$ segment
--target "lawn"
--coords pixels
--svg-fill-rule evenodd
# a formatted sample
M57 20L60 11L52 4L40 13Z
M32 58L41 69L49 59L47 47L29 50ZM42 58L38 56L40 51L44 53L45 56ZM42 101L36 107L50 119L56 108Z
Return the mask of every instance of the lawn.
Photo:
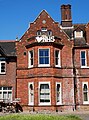
M65 116L64 116L60 115L62 116L56 115L57 116L53 115L22 115L18 114L20 115L16 114L14 115L12 115L0 116L0 120L82 120L78 117L73 115Z

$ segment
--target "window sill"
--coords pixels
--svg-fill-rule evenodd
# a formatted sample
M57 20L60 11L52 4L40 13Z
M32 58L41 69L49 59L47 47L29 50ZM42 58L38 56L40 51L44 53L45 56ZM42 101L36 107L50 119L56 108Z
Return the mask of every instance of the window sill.
M51 106L51 103L39 103L39 106Z
M29 103L28 106L34 106L34 104L33 103Z
M56 68L61 68L61 66L57 66L55 65Z
M46 65L42 64L39 64L38 67L50 67L49 63L48 65L44 64Z
M56 103L56 105L62 105L62 103Z
M6 73L0 73L0 75L6 75Z
M85 105L89 104L89 101L85 102L82 103Z
M89 66L81 66L81 68L89 68Z

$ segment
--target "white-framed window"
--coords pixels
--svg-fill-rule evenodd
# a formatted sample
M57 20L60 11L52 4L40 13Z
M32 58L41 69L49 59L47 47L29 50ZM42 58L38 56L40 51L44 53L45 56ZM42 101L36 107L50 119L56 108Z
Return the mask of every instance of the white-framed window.
M55 67L61 67L60 58L60 50L55 50Z
M47 28L43 28L45 27L41 28L41 31L47 31Z
M37 36L41 36L42 35L41 30L38 30L37 32Z
M61 83L60 82L56 82L56 104L58 105L62 104L61 91Z
M46 67L50 66L50 49L39 49L38 52L38 66L41 67Z
M34 56L33 51L34 50L32 50L28 52L28 57L29 55L28 60L29 58L28 62L29 62L28 66L29 68L33 67Z
M47 31L48 36L52 36L52 31L50 30Z
M34 105L34 83L33 82L29 82L28 84L29 94L29 105Z
M5 101L6 102L7 102L10 101L8 102L12 101L12 87L0 87L0 99Z
M50 86L50 82L39 82L39 105L51 105L51 99Z
M4 61L0 61L0 74L5 74L6 72L6 62Z
M81 67L86 67L87 65L86 55L86 51L80 51L80 58L81 62L80 60L81 64Z
M82 87L83 85L82 89L83 87L83 104L89 104L89 100L88 91L88 82L83 82Z
M83 31L76 31L75 30L74 35L75 38L79 38L83 37Z

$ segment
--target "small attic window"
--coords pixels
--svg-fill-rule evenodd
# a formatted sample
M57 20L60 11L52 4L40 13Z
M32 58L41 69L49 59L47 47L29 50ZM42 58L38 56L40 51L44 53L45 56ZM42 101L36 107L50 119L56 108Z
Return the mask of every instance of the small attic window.
M83 31L75 31L74 33L74 37L77 38L82 38L83 36Z
M47 28L43 28L45 27L41 28L41 31L47 31Z
M37 36L41 36L41 31L39 29L37 32Z

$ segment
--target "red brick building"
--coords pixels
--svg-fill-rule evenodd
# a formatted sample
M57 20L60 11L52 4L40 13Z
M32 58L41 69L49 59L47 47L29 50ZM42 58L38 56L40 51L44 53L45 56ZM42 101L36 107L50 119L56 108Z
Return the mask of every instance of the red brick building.
M0 100L1 102L3 98L6 103L9 99L10 102L14 99L16 98L16 63L17 59L16 56L15 41L0 41Z
M16 51L14 57L16 57L17 58L15 62L16 67L13 68L13 70L16 71L16 80L15 84L11 84L16 88L16 93L14 98L19 98L21 99L21 103L20 103L23 107L23 109L39 111L47 110L54 111L59 111L81 109L89 109L88 104L89 106L89 61L88 63L89 55L89 24L73 24L72 22L71 9L71 5L62 5L61 8L61 23L55 22L48 13L44 10L42 11L33 23L30 23L30 26L23 36L19 39L21 40L16 41L16 48L15 46ZM15 79L15 72L13 76L11 77ZM9 80L8 76L7 79ZM10 80L13 81L13 79Z

